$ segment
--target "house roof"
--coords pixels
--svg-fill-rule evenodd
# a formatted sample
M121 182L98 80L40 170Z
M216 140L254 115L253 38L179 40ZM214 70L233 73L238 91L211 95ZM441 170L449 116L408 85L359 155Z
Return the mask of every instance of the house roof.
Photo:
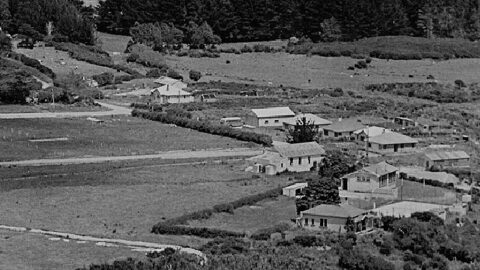
M400 171L407 174L408 176L412 176L417 178L420 179L427 179L434 180L447 184L449 183L458 184L460 181L455 175L444 172L434 172L424 171L423 169L401 168Z
M286 144L278 144L274 146L274 148L281 156L289 158L293 157L316 156L325 154L325 150L322 146L315 142L306 142L308 143Z
M191 96L192 94L188 92L174 86L169 85L165 85L151 90L151 93L153 93L157 91L162 96Z
M326 130L328 130L336 132L352 132L357 130L362 129L366 126L359 122L359 119L345 119L340 121L339 121L332 124L323 128Z
M367 212L367 211L355 207L347 204L332 205L326 204L322 204L302 212L304 214L314 215L317 216L338 217L342 218L355 217L363 214Z
M154 82L158 84L165 85L169 85L174 86L178 88L183 89L187 87L188 85L185 83L179 80L175 79L165 76L161 76L161 77L155 80Z
M396 144L417 143L419 141L415 139L405 135L395 132L388 132L390 133L386 133L374 137L370 137L369 142L383 145Z
M398 168L389 164L385 162L381 162L364 168L362 169L365 170L374 174L378 176L380 176L384 175L398 171Z
M271 107L273 108L256 109L252 109L252 112L259 118L278 117L283 116L287 116L294 117L295 113L288 107Z
M386 133L393 132L390 130L385 128L374 126L370 126L372 127L369 127L355 131L354 134L358 134L357 135L363 132L364 133L370 137L374 137L380 135L384 134L382 133Z
M265 165L271 164L275 164L282 161L282 158L279 153L275 152L268 151L260 155L249 158L246 160L251 161L257 163L259 163Z
M434 151L436 152L425 153L426 157L430 159L435 161L438 160L448 160L465 159L469 159L470 157L466 152L462 151Z
M297 121L301 121L303 119L301 118L306 118L307 121L315 124L316 125L329 125L333 123L330 121L317 116L317 115L306 113L308 114L300 114L296 116L294 117L296 118L284 120L283 123L291 125L296 125L297 123Z
M435 204L418 202L408 201L399 202L381 206L371 210L373 212L377 213L382 216L408 217L410 217L412 213L419 212L432 211L440 209L445 209L449 206Z
M304 188L308 186L308 183L304 182L302 183L297 183L283 188L284 190L295 189L293 190L297 189Z

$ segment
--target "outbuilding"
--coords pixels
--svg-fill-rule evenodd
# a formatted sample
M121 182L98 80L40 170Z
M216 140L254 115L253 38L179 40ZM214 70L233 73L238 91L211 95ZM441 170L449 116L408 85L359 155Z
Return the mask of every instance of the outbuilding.
M466 152L462 151L436 151L425 153L425 167L427 170L435 166L441 169L446 168L466 168L470 167L470 156Z
M290 120L295 117L295 113L288 107L271 107L273 108L256 109L252 109L250 114L246 118L246 124L257 127L282 127L284 121Z
M327 126L323 127L324 132L324 136L328 138L351 138L355 131L365 128L365 125L362 124L359 119L344 119Z
M355 192L373 192L380 189L392 189L396 187L396 183L398 178L398 168L389 164L385 162L380 162L380 163L365 167L359 170L352 173L346 175L341 178L341 189L346 191Z
M329 204L322 204L301 212L299 220L301 226L306 229L311 230L328 230L340 232L346 232L346 227L348 218L352 218L357 228L365 230L368 225L366 221L367 211L345 203L337 205Z
M294 118L286 120L283 121L283 125L285 129L289 129L295 127L297 124L305 119L306 122L315 126L315 128L319 129L328 125L332 124L332 122L328 120L322 118L316 115L307 113L305 114L299 114L294 117Z
M418 143L418 140L402 134L395 132L388 132L381 135L369 138L368 147L370 151L378 153L386 153L407 152L414 151Z
M299 195L302 190L307 187L308 187L308 183L304 182L305 183L297 183L289 186L282 189L282 195L290 197L294 197L294 198Z

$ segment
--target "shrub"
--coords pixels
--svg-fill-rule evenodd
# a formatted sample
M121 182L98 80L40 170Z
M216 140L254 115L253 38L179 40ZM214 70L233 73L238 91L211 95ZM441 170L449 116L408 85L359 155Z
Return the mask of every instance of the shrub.
M135 44L130 47L131 54L126 61L135 62L146 67L158 68L162 68L167 67L166 61L163 55L160 53L151 49L151 48L142 44Z
M271 235L274 233L280 233L285 231L291 228L290 224L284 223L279 223L281 224L273 225L275 226L269 228L261 229L252 234L251 238L255 240L269 240Z
M130 81L136 78L135 76L131 75L119 75L121 76L116 76L113 83L116 84L121 84L121 83L126 81Z
M105 72L97 75L93 75L92 78L94 80L98 83L99 86L104 86L110 84L112 84L114 81L114 76L112 73L108 72Z
M218 238L235 237L242 237L246 236L242 233L227 231L218 229L204 228L189 227L172 225L162 224L158 224L153 227L151 232L157 234L180 235L189 235L196 236L204 238L215 238L220 237Z
M22 54L21 54L14 52L8 52L2 55L6 56L8 58L16 60L21 62L25 65L36 69L42 73L53 79L56 77L54 72L49 68L41 64L38 60L30 58Z
M110 57L108 53L95 46L90 46L79 44L67 43L63 43L53 42L55 49L68 52L72 58L80 61L84 61L92 64L97 65L108 67L113 67L113 61Z
M57 87L50 87L45 89L38 91L38 102L41 103L49 103L53 102L53 99L55 99L55 102L61 103L59 102L71 103L71 101L65 89Z
M198 81L202 76L200 72L195 70L190 70L189 74L189 78L194 81Z
M253 49L247 45L245 45L240 49L241 53L252 53L253 51Z
M146 73L146 77L151 78L157 78L163 76L165 76L167 74L167 70L169 69L163 68L154 68L156 69L151 69Z
M242 240L237 238L229 237L227 238L219 238L209 242L200 248L201 251L214 255L234 254L238 254L247 253L249 249L249 244Z
M355 68L360 69L366 69L368 66L366 62L362 60L360 61L359 61L355 64Z
M30 91L41 90L41 84L32 78L27 73L22 71L18 72L8 72L4 73L0 71L0 103L9 104L23 104L26 102L26 98L30 95Z
M172 78L175 79L179 80L183 80L183 76L182 76L176 71L172 69L169 69L167 73L167 76Z
M457 87L462 88L463 88L467 87L466 83L464 81L457 79L459 80L455 80L455 82L454 82Z
M307 247L320 246L324 244L322 242L317 236L313 235L300 235L294 237L293 242L300 246Z

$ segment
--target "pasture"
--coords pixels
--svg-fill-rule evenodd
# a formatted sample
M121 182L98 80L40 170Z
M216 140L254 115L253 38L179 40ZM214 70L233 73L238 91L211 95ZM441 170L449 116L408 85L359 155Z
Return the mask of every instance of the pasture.
M146 154L151 154L162 151L244 147L255 146L250 143L242 142L229 138L202 133L192 130L126 116L118 116L114 117L103 117L104 123L96 123L83 118L67 119L28 119L0 120L0 146L2 150L0 154L0 161L48 158L82 157L89 156L112 156ZM64 141L42 142L31 142L30 139L52 139L55 138L68 138Z

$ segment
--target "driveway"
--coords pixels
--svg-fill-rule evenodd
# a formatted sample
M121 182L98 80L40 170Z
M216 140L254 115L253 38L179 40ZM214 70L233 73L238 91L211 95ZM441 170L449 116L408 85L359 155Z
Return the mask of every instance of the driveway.
M4 113L0 114L0 119L25 119L48 118L61 118L84 117L98 117L102 116L123 115L130 115L132 110L131 109L115 105L105 103L96 101L96 103L111 110L108 111L102 111L80 112L53 112L31 113Z

